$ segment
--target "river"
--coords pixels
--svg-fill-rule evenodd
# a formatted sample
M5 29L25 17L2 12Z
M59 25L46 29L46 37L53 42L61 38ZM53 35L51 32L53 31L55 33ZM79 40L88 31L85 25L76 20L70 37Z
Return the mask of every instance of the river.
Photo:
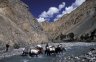
M58 54L58 55L52 55L52 56L48 56L44 54L43 55L40 55L38 57L29 57L29 56L22 57L22 56L12 56L12 57L5 58L0 60L0 62L83 62L83 61L80 61L81 59L78 59L78 57L85 55L87 53L90 51L90 48L96 48L96 46L95 43L64 43L64 46L66 48L67 51L63 52L64 53ZM77 58L77 59L76 59ZM77 59L78 59L78 60Z

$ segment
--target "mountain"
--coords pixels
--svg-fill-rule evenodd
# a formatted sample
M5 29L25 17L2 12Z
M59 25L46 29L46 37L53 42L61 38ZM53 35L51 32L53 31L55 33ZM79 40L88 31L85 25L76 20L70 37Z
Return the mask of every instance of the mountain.
M89 33L93 31L95 28L96 30L96 0L86 0L86 2L85 2L79 7L75 10L73 11L69 14L64 15L62 18L57 21L53 22L49 23L51 22L45 22L47 21L40 23L38 23L36 19L33 17L28 8L28 6L21 1L19 0L0 0L0 43L1 47L3 44L3 46L8 43L13 46L14 44L18 44L22 46L25 46L27 44L38 43L42 43L47 42L51 40L53 40L60 36L62 34L66 35L67 34L73 32L75 35L75 37L78 37L82 35L83 34Z
M42 22L41 25L42 26L44 31L47 32L50 39L55 39L62 34L67 35L67 34L72 32L73 33L75 34L75 37L79 37L84 34L92 32L95 28L96 30L96 0L86 0L83 4L76 9L70 13L65 15L60 19L57 21L53 22L49 24L48 22Z
M25 44L23 45L27 44L36 43L47 42L48 40L46 33L45 33L40 25L37 21L32 15L29 10L27 5L22 2L23 1L17 0L0 0L0 45L8 43L11 45L12 45L16 44L14 43L22 45Z

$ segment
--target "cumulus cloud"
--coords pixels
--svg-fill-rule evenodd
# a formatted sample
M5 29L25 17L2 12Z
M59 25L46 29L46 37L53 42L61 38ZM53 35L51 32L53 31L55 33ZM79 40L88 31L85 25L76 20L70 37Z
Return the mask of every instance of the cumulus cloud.
M43 22L47 19L45 19L41 17L37 19L39 22Z
M55 14L59 12L58 8L54 7L50 7L48 11L46 12L47 11L41 12L43 13L39 16L45 18L47 17L51 17Z
M61 2L63 3L59 5L59 10L63 9L65 6L65 2Z
M54 20L55 21L62 17L64 15L70 13L74 10L84 2L86 1L84 0L76 0L71 6L67 7L66 6L64 12L63 10L61 14L58 14Z
M84 2L86 1L84 0L76 0L74 4L77 6L79 6Z
M44 20L48 20L52 17L55 16L53 15L59 13L59 11L61 11L65 6L65 2L61 2L63 3L59 5L57 9L57 7L51 7L47 10L49 11L43 11L39 16L39 18L37 18L38 22L43 22Z

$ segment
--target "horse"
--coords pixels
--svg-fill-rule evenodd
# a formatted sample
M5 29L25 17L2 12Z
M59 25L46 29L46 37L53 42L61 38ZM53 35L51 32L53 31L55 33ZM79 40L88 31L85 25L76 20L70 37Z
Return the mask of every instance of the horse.
M45 54L50 55L55 54L55 47L53 46L48 46L45 51Z
M58 53L56 54L61 53L64 51L66 51L66 50L63 46L62 48L62 44L60 44L56 47L55 52Z
M38 56L39 52L39 50L37 49L31 49L29 53L29 56Z
M30 48L29 56L38 56L39 54L43 54L43 49L41 45L37 45L35 48L31 49Z
M41 45L37 45L36 48L37 49L39 50L39 54L43 54L43 47Z

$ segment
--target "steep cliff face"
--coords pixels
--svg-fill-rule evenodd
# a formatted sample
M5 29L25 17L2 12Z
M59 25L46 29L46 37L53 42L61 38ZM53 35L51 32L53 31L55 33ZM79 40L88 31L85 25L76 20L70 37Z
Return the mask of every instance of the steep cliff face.
M46 35L42 30L42 28L36 20L31 14L28 9L28 6L21 1L19 0L0 0L0 40L1 44L2 42L6 44L7 43L11 44L12 45L15 43L23 44L28 43L30 44L36 42L34 43L38 42L40 43L43 42L47 42L48 40L47 36Z
M62 18L55 22L50 23L52 24L46 23L46 26L44 21L41 26L43 26L43 29L48 33L49 37L54 39L59 35L62 33L64 34L68 34L68 33L72 32L76 35L74 36L79 36L83 34L88 33L95 29L96 27L96 0L86 0L86 2L85 2L79 7L75 10L69 14L64 15ZM49 28L46 28L47 27Z

